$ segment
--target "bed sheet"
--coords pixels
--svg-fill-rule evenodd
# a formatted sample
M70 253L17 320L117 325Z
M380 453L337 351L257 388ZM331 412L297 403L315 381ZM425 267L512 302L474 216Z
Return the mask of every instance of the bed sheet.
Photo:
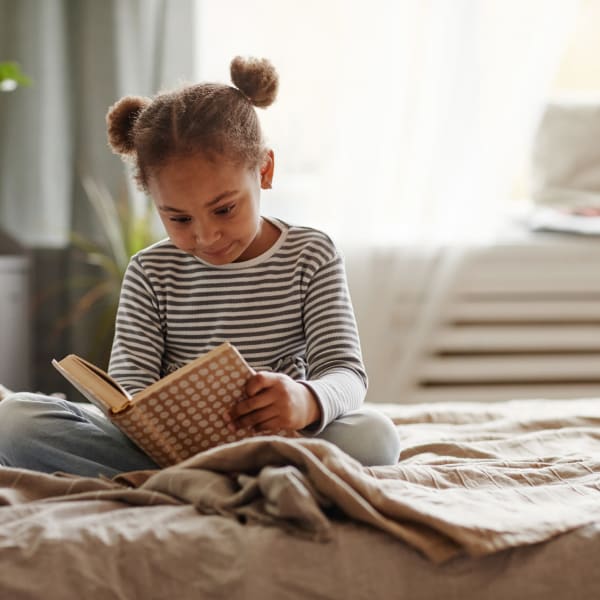
M331 445L317 440L300 441L259 438L201 454L170 470L127 474L113 481L1 469L0 479L0 597L13 598L199 598L484 598L593 598L600 594L600 519L599 506L600 400L528 401L487 404L417 405L413 406L379 405L394 418L404 445L398 466L364 469Z

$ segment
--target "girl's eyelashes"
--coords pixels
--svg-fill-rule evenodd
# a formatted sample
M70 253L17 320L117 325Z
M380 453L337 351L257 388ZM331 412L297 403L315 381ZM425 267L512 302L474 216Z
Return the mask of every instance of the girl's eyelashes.
M236 204L231 204L229 205L221 206L214 210L214 214L218 216L226 216L230 215L234 211ZM192 216L178 215L176 216L169 217L169 221L179 224L189 224L192 220Z
M225 216L231 214L235 207L235 204L231 204L229 205L221 206L214 211L216 215Z

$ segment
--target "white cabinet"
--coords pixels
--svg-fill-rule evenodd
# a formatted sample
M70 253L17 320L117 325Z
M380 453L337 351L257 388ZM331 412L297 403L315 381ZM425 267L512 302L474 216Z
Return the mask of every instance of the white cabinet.
M10 389L17 390L30 390L31 381L30 350L31 324L30 322L29 259L26 255L0 255L0 383Z

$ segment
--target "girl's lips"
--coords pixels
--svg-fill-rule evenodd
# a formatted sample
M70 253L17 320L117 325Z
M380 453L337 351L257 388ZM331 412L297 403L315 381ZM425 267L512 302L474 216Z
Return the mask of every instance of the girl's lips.
M231 248L233 244L233 242L220 249L216 250L200 250L200 254L213 257L220 256L228 252Z

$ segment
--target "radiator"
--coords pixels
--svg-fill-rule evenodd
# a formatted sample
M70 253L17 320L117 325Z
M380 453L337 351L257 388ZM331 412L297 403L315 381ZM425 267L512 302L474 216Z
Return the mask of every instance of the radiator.
M555 398L600 397L600 238L585 239L554 236L539 236L536 243L497 245L487 248L469 249L450 271L445 291L440 298L426 334L421 336L421 347L412 349L414 354L408 380L403 383L403 402L490 401L522 398ZM397 325L402 325L404 311L398 306Z

